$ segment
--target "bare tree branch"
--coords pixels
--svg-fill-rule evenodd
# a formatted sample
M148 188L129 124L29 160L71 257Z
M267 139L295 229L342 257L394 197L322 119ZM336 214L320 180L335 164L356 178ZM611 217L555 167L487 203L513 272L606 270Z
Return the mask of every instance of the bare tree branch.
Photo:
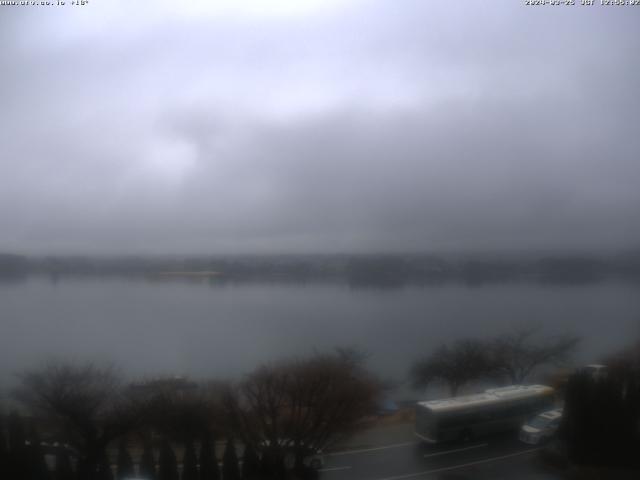
M47 417L59 425L61 431L69 433L72 437L64 440L73 443L81 454L81 477L91 480L99 470L104 457L104 450L109 443L142 424L148 409L146 405L138 399L129 396L117 370L112 366L98 366L92 363L77 364L54 361L40 368L29 371L20 376L20 384L14 393L15 397L36 414Z
M321 450L341 436L353 431L365 417L373 413L382 385L362 368L359 356L338 352L331 355L319 355L303 360L293 360L276 365L261 367L248 376L227 398L227 404L237 430L244 440L260 450L269 449L269 454L281 457L286 449L293 449L299 462L305 450Z
M410 374L414 388L425 388L435 382L442 382L448 385L452 396L456 395L460 387L469 383L491 375L493 371L493 365L486 344L477 340L468 339L457 341L450 346L443 345L437 349L430 355L414 364L411 369Z
M519 384L526 380L537 368L543 365L563 365L575 350L579 342L579 337L567 335L554 338L539 338L539 328L529 325L524 325L517 328L510 334L506 334L496 339L491 346L493 358L497 372L506 377L514 384Z

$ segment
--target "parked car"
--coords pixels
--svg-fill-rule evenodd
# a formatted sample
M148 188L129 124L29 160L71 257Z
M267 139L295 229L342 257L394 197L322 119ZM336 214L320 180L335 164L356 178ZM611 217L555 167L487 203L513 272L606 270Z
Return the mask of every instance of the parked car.
M56 467L58 455L63 452L67 454L71 463L75 466L77 462L78 456L78 451L69 445L69 444L53 440L51 441L41 441L40 444L41 450L44 456L45 464L50 471L54 471ZM30 445L30 441L25 441L25 445Z
M597 381L604 379L607 376L608 370L606 365L596 364L590 364L592 365L587 365L578 370L587 374L593 379Z
M534 417L522 426L520 430L519 437L522 442L535 445L542 443L552 438L556 433L562 417L562 409L554 409L540 414Z
M324 464L323 452L304 445L298 448L302 448L304 457L303 458L303 463L305 466L315 470L321 469ZM295 464L295 448L292 441L285 439L279 441L279 447L284 450L284 461L286 468L293 468ZM265 441L261 443L261 449L269 449L269 441Z

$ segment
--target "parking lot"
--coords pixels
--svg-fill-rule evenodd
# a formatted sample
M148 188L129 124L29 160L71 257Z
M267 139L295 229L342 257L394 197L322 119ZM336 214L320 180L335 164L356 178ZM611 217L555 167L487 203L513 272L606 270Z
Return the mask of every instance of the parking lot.
M320 478L328 480L393 480L431 478L452 479L477 479L516 478L526 480L545 480L558 479L558 475L544 468L538 460L539 447L523 444L517 438L516 432L481 439L471 442L429 446L416 441L413 436L413 425L408 424L391 428L393 438L398 442L384 444L379 441L384 437L383 430L372 431L373 444L361 448L345 449L325 455L325 462Z

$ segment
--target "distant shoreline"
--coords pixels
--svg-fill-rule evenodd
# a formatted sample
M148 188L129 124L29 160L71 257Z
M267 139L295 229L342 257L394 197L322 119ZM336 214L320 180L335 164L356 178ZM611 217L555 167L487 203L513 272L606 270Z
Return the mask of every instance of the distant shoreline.
M9 254L0 254L0 279L18 279L33 275L46 275L55 280L63 277L80 276L105 277L110 276L143 277L159 279L213 279L232 282L257 281L344 283L355 286L390 287L455 284L472 285L517 283L524 284L583 285L611 281L640 284L640 252L616 255L559 255L539 256L529 255L515 256L509 255L443 256L422 254L388 255L257 255L178 257L141 256L137 257L31 257Z
M207 278L216 277L222 275L222 273L217 271L164 271L162 272L153 273L146 275L152 277L173 277L196 278Z

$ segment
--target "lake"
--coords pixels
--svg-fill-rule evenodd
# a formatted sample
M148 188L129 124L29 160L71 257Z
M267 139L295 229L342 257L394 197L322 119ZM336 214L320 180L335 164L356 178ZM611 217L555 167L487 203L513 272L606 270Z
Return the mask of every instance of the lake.
M259 283L228 284L133 280L117 278L65 278L55 283L45 278L32 277L22 282L0 284L0 374L5 385L12 383L13 374L53 356L114 361L132 376L163 374L187 374L196 378L209 377L231 378L247 372L258 364L283 357L326 351L337 346L355 346L369 353L368 365L386 378L402 381L412 361L444 342L467 336L484 338L501 333L522 322L538 322L547 335L569 333L582 335L583 340L575 360L579 363L595 362L602 355L624 346L640 336L640 298L637 284L603 283L584 286L550 286L527 284L479 286L449 285L392 289L356 289L340 284L309 283L300 285Z

